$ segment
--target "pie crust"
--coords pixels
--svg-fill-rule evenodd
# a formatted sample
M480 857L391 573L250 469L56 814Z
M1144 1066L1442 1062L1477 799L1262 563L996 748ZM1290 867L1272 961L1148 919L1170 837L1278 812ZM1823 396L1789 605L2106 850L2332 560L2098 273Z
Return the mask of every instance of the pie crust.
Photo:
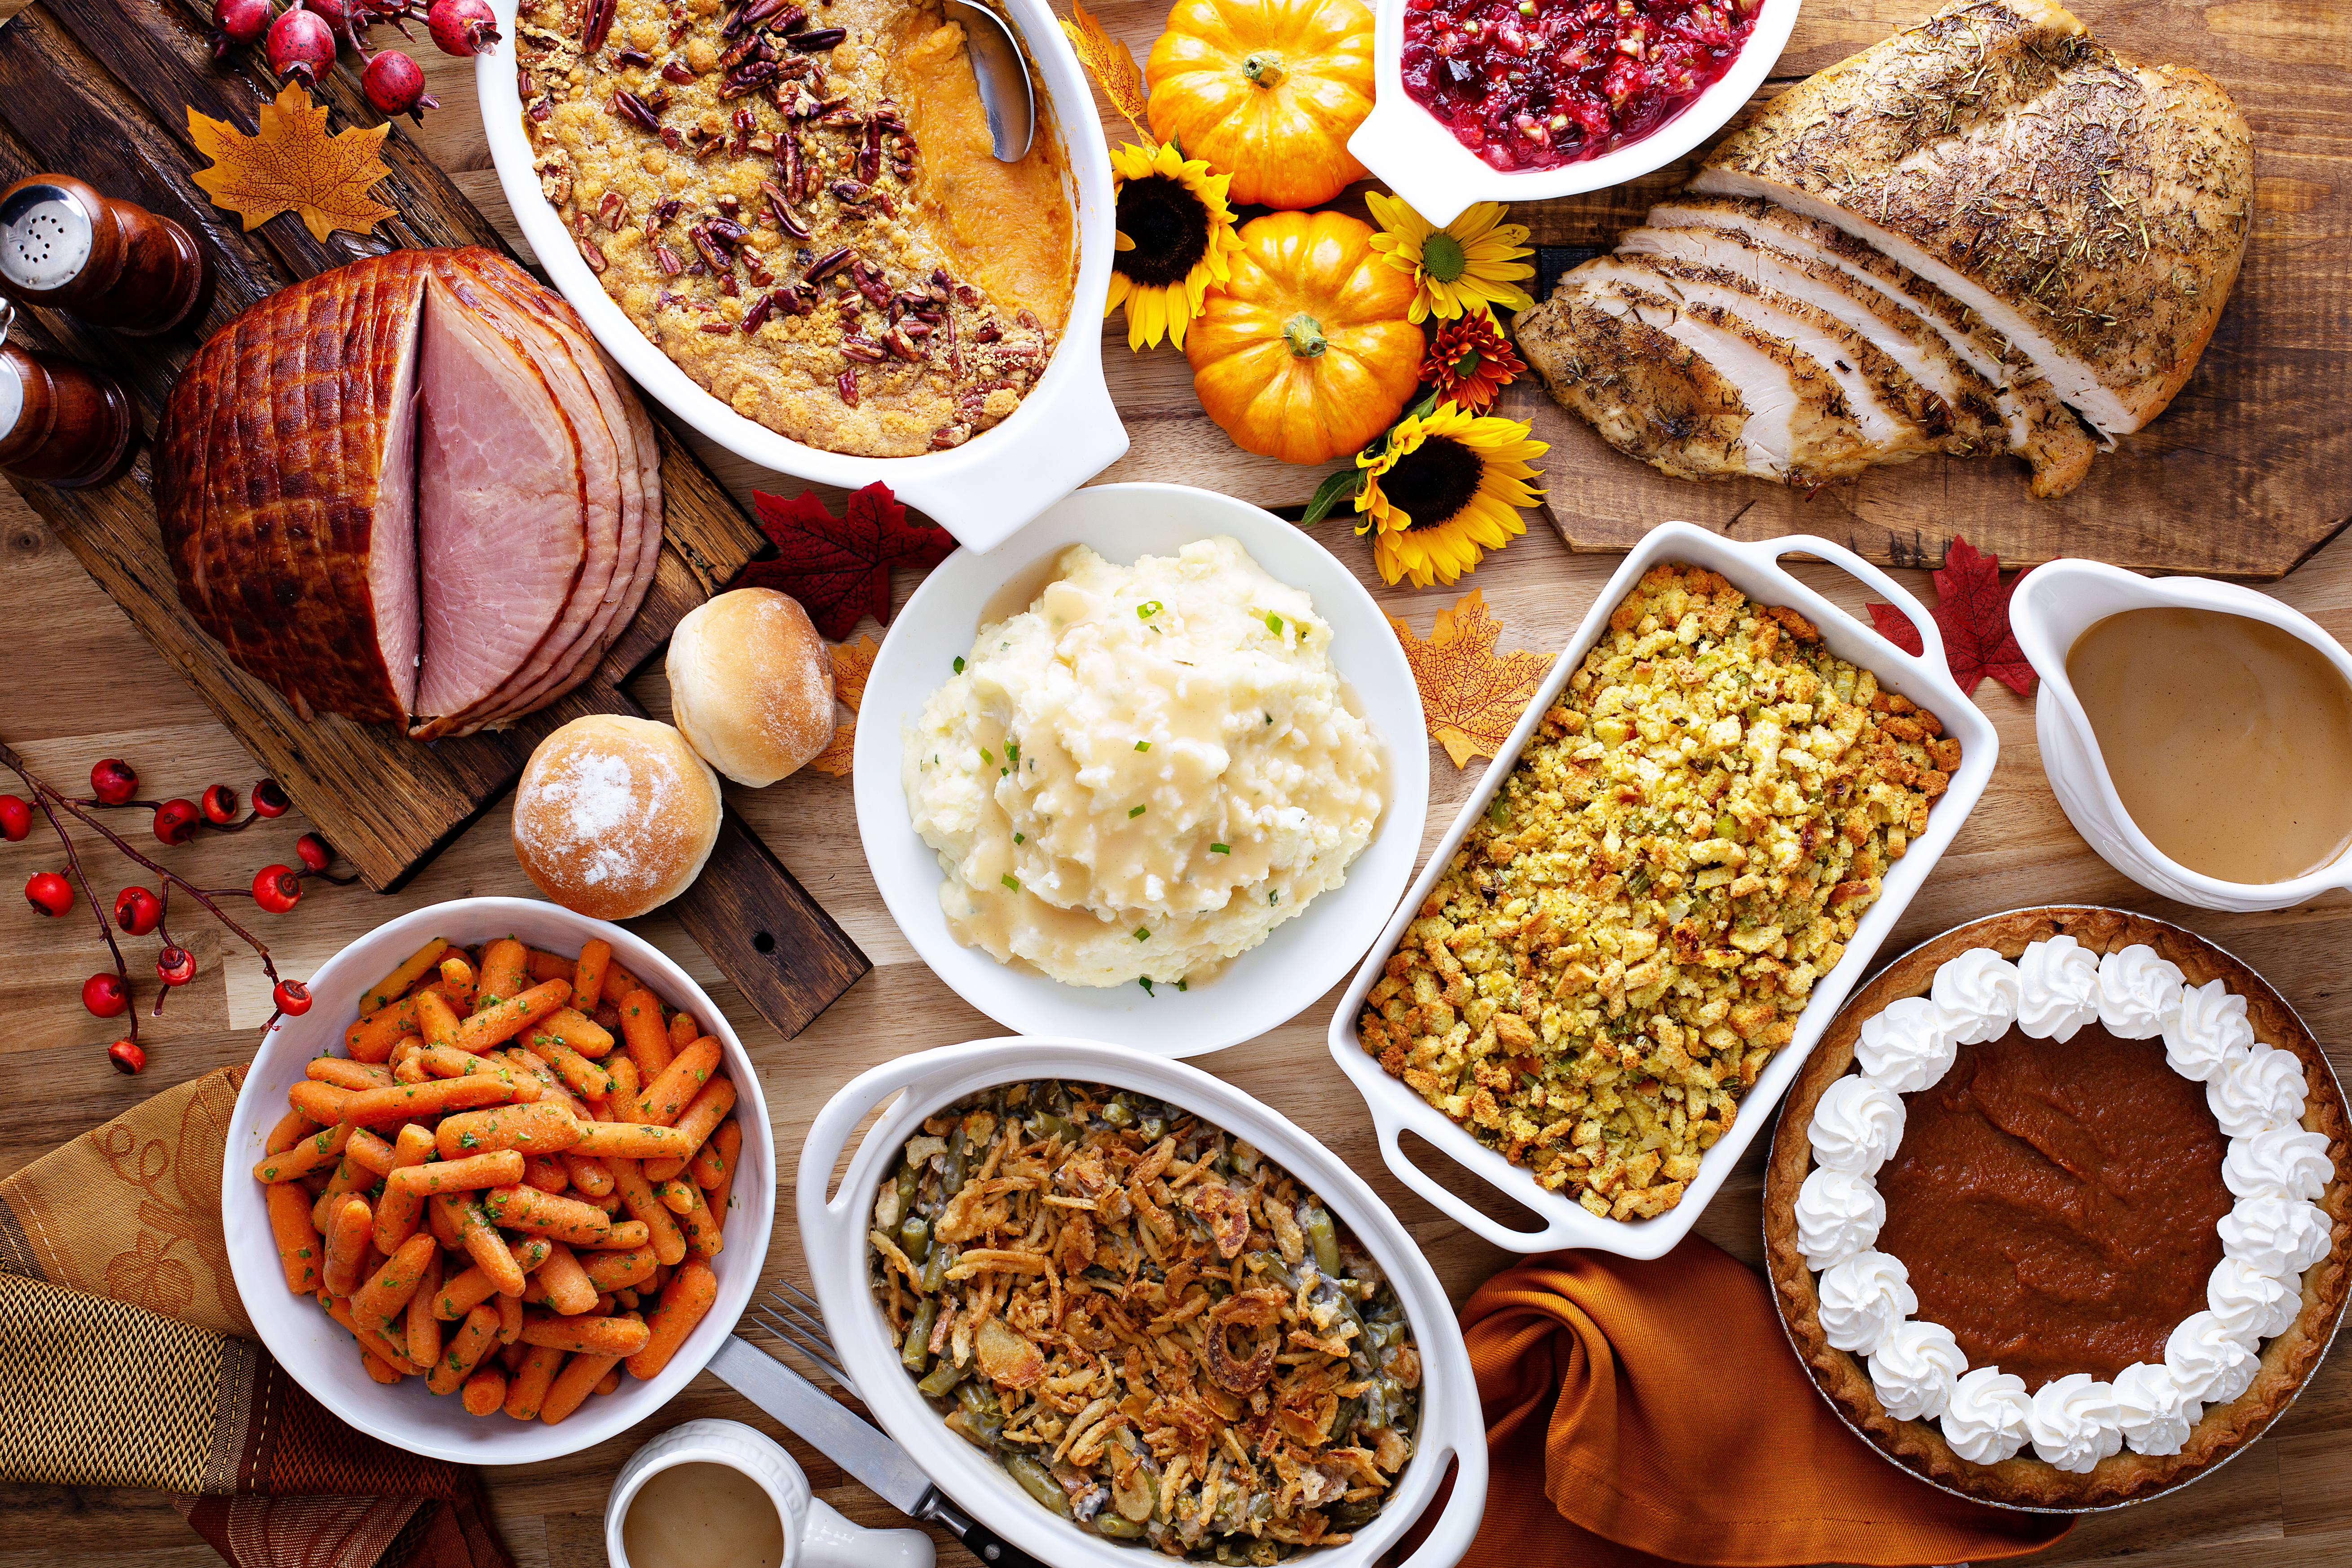
M2195 1479L2257 1436L2288 1405L2327 1351L2352 1281L2352 1192L2345 1183L2352 1116L2333 1069L2294 1012L2258 974L2221 950L2182 928L2124 911L2088 906L2053 906L1992 916L1938 936L1898 958L1847 1002L1801 1071L1781 1110L1766 1173L1764 1226L1768 1269L1787 1332L1817 1385L1851 1426L1895 1462L1937 1485L1995 1505L2050 1510L2084 1510L2144 1500ZM2336 1173L2315 1202L2331 1222L2330 1251L2305 1275L2302 1310L2285 1331L2263 1343L2254 1381L2237 1400L2207 1408L2178 1454L2154 1458L2125 1449L2082 1473L2068 1473L2037 1458L2030 1446L2007 1461L1979 1466L1955 1454L1934 1420L1895 1421L1877 1399L1864 1358L1830 1347L1819 1316L1816 1281L1799 1248L1793 1201L1812 1163L1809 1131L1815 1105L1831 1083L1852 1068L1861 1025L1901 997L1927 994L1938 967L1970 948L1990 947L2014 962L2030 943L2063 933L2100 954L2142 942L2179 967L2192 986L2218 979L2247 1002L2247 1017L2259 1041L2296 1053L2305 1068L2306 1109L2302 1126L2325 1135Z

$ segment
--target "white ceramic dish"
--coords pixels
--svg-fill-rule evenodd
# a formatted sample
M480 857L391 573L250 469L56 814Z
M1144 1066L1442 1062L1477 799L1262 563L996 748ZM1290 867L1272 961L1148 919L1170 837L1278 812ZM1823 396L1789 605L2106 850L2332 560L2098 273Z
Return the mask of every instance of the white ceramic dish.
M702 1418L668 1429L637 1449L622 1468L608 1495L604 1519L609 1568L634 1568L625 1550L625 1526L629 1509L647 1482L662 1471L686 1464L717 1464L752 1478L774 1505L783 1527L783 1555L774 1568L935 1568L935 1549L929 1537L918 1529L867 1529L853 1524L814 1494L803 1471L782 1446L750 1426L726 1419Z
M1346 568L1307 532L1241 500L1186 486L1130 484L1087 488L1067 498L999 549L985 555L961 550L930 574L897 617L869 675L858 717L854 777L857 822L869 866L898 926L940 979L972 1005L1015 1031L1108 1039L1171 1058L1202 1054L1259 1036L1309 1005L1344 977L1383 923L1412 875L1428 808L1428 763L1417 690L1398 641L1374 600ZM1084 542L1119 564L1221 534L1233 536L1275 578L1307 592L1332 627L1331 659L1386 748L1391 775L1386 808L1372 841L1350 867L1344 885L1321 895L1213 980L1187 989L1070 986L961 944L950 931L937 894L943 878L935 854L913 830L901 777L905 729L971 647L982 614L1007 584L1034 574L1070 544Z
M422 1455L465 1464L513 1465L559 1458L593 1446L651 1416L695 1377L740 1316L759 1279L773 1224L775 1149L756 1071L723 1014L695 982L660 951L625 929L531 899L480 898L448 901L401 915L344 948L310 978L313 1006L299 1018L280 1018L264 1037L237 1098L226 1142L221 1196L226 1250L236 1289L266 1347L298 1384L340 1416L387 1442ZM722 1044L724 1069L736 1084L743 1141L730 1212L722 1218L724 1247L711 1264L719 1286L714 1307L657 1377L646 1382L625 1377L616 1394L593 1397L567 1420L554 1426L467 1415L457 1397L436 1397L415 1377L389 1388L374 1384L362 1370L352 1338L309 1297L289 1294L277 1254L262 1186L251 1174L270 1130L286 1112L288 1090L317 1054L343 1054L341 1037L362 992L435 936L467 942L509 933L529 945L570 954L596 936L612 943L614 960L671 1005L687 1009Z
M1380 1514L1349 1542L1297 1557L1320 1568L1370 1568L1433 1502L1450 1462L1460 1466L1449 1500L1408 1568L1452 1568L1475 1535L1488 1484L1485 1426L1475 1379L1452 1306L1423 1254L1391 1211L1352 1169L1288 1120L1206 1072L1111 1046L1063 1038L1009 1038L973 1042L905 1057L870 1069L842 1088L816 1116L799 1161L795 1198L802 1243L834 1344L871 1414L944 1491L1002 1535L1059 1568L1134 1568L1147 1558L1047 1513L986 1456L948 1430L908 1378L868 1291L867 1235L873 1196L885 1170L923 1118L966 1095L1014 1080L1061 1078L1139 1089L1245 1139L1317 1193L1367 1248L1395 1288L1414 1332L1423 1363L1421 1425L1414 1453ZM898 1095L865 1135L835 1191L833 1173L857 1125L879 1100Z
M1074 189L1081 260L1068 318L1048 370L1012 416L956 449L912 457L878 458L829 452L789 438L741 415L700 386L646 338L604 291L541 192L522 121L515 59L518 0L492 0L502 37L498 47L477 58L477 85L491 156L509 205L548 277L638 385L706 437L760 467L853 489L879 479L972 548L988 549L1125 453L1129 442L1102 376L1099 328L1109 282L1116 218L1107 147L1092 106L1092 88L1045 0L1001 0L1002 10L1031 50L1063 143Z
M1639 178L1679 159L1722 129L1760 87L1785 47L1802 0L1764 0L1750 36L1727 71L1676 115L1638 141L1603 155L1550 169L1510 171L1496 169L1458 141L1449 128L1407 94L1400 71L1405 0L1376 0L1375 64L1377 89L1374 108L1349 140L1349 152L1433 225L1443 226L1476 201L1523 203L1600 190Z
M1634 548L1597 599L1376 944L1331 1021L1330 1052L1368 1101L1386 1162L1415 1191L1475 1233L1505 1248L1529 1253L1580 1246L1642 1259L1660 1257L1686 1235L1769 1117L1776 1103L1986 788L2000 749L1993 726L1952 680L1934 618L1893 579L1840 544L1803 534L1743 544L1689 523L1674 521L1654 530ZM1731 1131L1707 1152L1678 1205L1655 1218L1629 1222L1596 1217L1568 1195L1541 1188L1528 1172L1480 1142L1368 1056L1356 1039L1355 1020L1397 942L1528 743L1543 714L1605 630L1610 615L1651 567L1664 561L1710 567L1760 604L1792 607L1818 626L1830 651L1875 673L1881 686L1935 713L1963 747L1962 764L1931 808L1927 827L1884 878L1881 897L1864 915L1839 963L1816 982L1790 1041L1775 1055L1742 1101ZM1780 556L1801 553L1832 563L1879 592L1920 630L1925 653L1907 655L1779 565ZM1546 1222L1538 1231L1514 1230L1490 1218L1404 1156L1398 1135L1409 1129Z
M2074 641L2096 621L2129 609L2181 606L2242 616L2280 628L2320 649L2347 682L2352 682L2352 654L2316 623L2267 595L2238 585L2195 577L2148 578L2101 563L2071 559L2051 562L2028 574L2017 585L2011 605L2011 626L2041 680L2036 704L2036 731L2045 773L2071 824L2103 858L2132 880L2163 896L2203 909L2248 911L2286 908L2336 889L2352 888L2352 850L2306 876L2275 883L2248 884L2224 880L2186 868L2159 851L2127 814L2106 769L2094 731L2066 671L2066 658Z

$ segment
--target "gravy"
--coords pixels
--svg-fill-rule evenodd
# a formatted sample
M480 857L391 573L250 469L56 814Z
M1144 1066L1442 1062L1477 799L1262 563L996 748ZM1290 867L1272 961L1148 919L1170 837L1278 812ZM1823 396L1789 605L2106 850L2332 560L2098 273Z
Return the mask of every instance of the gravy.
M656 1472L636 1494L623 1524L623 1544L631 1568L780 1568L784 1553L783 1525L772 1500L752 1477L722 1464L695 1461Z
M2231 882L2259 884L2292 879L2331 864L2352 841L2352 689L2324 652L2291 633L2249 617L2180 606L2128 610L2095 622L2070 647L2065 666L2124 807L2160 852L2190 869Z

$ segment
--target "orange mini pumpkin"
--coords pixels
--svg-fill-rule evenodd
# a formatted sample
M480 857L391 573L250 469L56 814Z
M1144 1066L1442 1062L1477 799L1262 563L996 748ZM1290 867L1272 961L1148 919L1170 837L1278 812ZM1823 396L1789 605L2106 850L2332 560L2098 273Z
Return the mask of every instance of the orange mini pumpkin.
M1195 374L1194 391L1210 416L1244 449L1294 463L1314 463L1357 451L1394 423L1416 385L1424 347L1423 329L1405 319L1414 293L1413 280L1370 248L1371 227L1346 214L1283 212L1260 216L1241 228L1229 284L1208 294L1203 312L1190 329L1184 350Z
M1186 153L1233 176L1228 196L1235 204L1302 210L1328 201L1367 172L1347 151L1347 140L1370 111L1373 100L1373 13L1359 0L1178 0L1146 63L1150 129L1162 141L1176 137Z

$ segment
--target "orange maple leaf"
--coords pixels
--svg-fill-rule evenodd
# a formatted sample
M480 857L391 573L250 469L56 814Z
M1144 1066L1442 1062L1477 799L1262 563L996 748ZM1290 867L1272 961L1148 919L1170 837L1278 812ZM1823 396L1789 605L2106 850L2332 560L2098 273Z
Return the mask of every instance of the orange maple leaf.
M396 210L369 197L368 191L391 173L378 156L390 125L327 134L328 109L312 105L299 85L289 80L275 100L259 107L257 133L247 137L233 124L187 110L189 135L196 149L213 163L192 176L216 206L240 214L246 232L288 210L298 212L314 238L322 241L338 227L363 235Z
M880 647L870 635L858 637L855 642L834 646L829 651L835 669L837 699L856 714L859 708L871 668ZM838 778L849 774L854 763L855 721L836 726L832 742L806 766Z
M1402 644L1420 695L1428 735L1443 745L1458 770L1475 756L1495 757L1525 710L1550 661L1532 651L1518 649L1497 658L1494 650L1502 628L1487 611L1480 590L1474 590L1447 609L1438 611L1430 637L1419 639L1401 619L1387 617Z
M1081 6L1073 5L1073 17L1063 19L1060 24L1078 57L1111 104L1127 119L1138 136L1150 139L1145 124L1148 94L1129 47L1109 37L1097 18Z

